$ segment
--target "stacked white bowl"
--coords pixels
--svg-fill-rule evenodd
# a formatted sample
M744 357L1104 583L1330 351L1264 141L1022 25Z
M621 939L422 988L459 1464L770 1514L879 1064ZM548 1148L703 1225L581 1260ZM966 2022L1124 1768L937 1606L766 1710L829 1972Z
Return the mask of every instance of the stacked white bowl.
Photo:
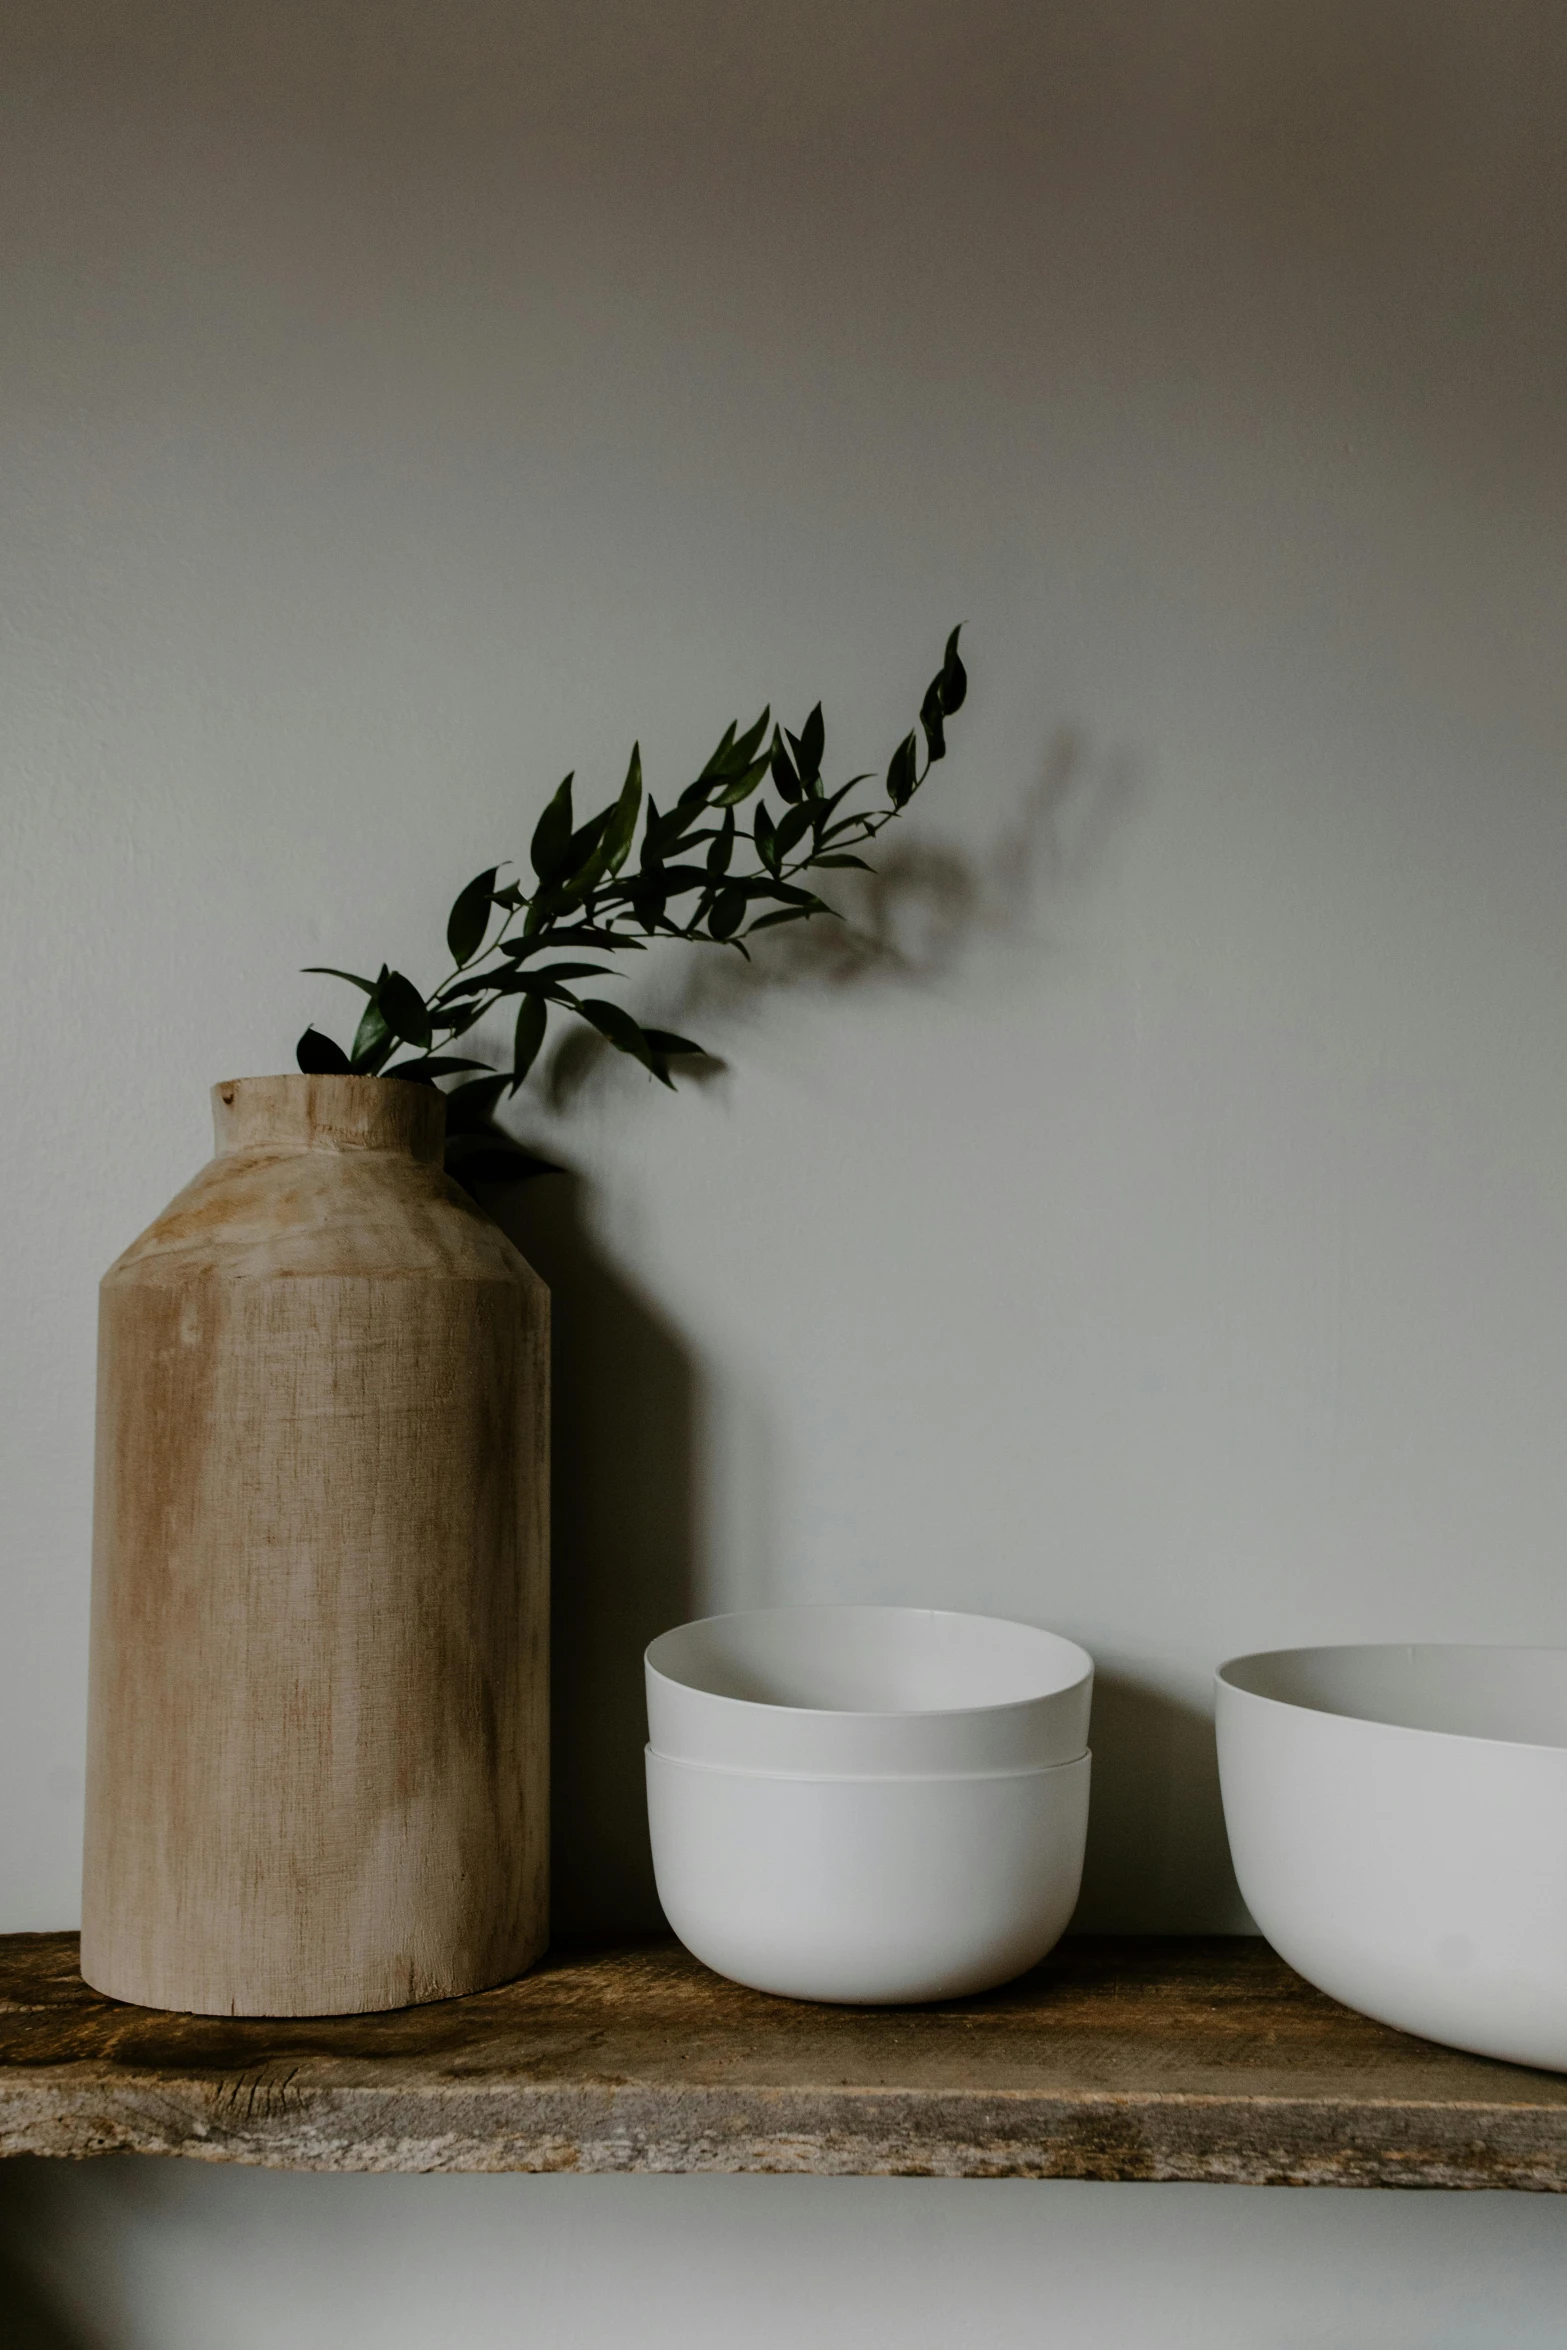
M1077 1900L1087 1819L1092 1660L1077 1644L1032 1626L948 1611L895 1607L791 1607L711 1617L663 1634L646 1651L648 1806L658 1892L673 1929L695 1956L738 1982L795 1998L887 2004L963 1996L1009 1980L1041 1960L1062 1934Z

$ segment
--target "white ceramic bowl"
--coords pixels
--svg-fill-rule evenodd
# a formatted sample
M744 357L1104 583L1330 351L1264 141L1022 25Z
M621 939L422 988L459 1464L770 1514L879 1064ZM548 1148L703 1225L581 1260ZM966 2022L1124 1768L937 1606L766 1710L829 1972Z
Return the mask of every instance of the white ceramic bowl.
M1239 1885L1258 1926L1290 1964L1327 1993L1385 2022L1477 2053L1567 2071L1567 1650L1428 1645L1299 1649L1239 1658L1220 1668L1217 1684L1218 1748L1225 1814Z
M1029 1625L952 1611L886 1606L800 1606L733 1613L688 1623L659 1637L646 1650L645 1667L650 1743L665 1755L728 1767L888 1773L1039 1767L1077 1759L1087 1748L1093 1665L1086 1651L1067 1639Z
M647 1651L649 1813L658 1892L673 1929L697 1957L733 1979L785 1996L846 2002L903 2002L965 1995L1010 1979L1042 1959L1064 1930L1078 1897L1091 1771L1085 1745L1093 1663L1076 1645L1031 1627L942 1611L886 1608L794 1608L709 1619L665 1635Z
M1090 1757L1034 1771L929 1777L839 1778L734 1771L669 1758L647 1748L649 1810L658 1892L673 1929L689 1950L718 1972L759 1989L805 2000L892 2004L964 1996L1009 1980L1043 1958L1063 1933L1077 1900L1087 1819Z

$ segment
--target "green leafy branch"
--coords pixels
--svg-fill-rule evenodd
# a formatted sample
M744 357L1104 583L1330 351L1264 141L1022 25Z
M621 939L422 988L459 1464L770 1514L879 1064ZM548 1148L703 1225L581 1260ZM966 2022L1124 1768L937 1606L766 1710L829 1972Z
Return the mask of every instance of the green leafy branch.
M305 1073L370 1075L427 1083L453 1076L464 1080L447 1095L454 1170L483 1179L543 1165L503 1137L492 1122L496 1105L524 1083L543 1049L552 1010L576 1018L667 1086L672 1062L704 1051L690 1039L639 1022L619 1003L581 989L581 982L622 976L612 965L579 958L639 951L660 937L729 948L749 958L748 940L766 930L834 914L806 878L823 870L872 870L860 852L903 810L946 750L946 723L963 705L968 684L954 628L912 728L893 752L884 779L885 805L849 805L856 790L877 779L865 772L830 791L822 773L826 734L819 702L797 734L773 724L768 708L744 733L731 723L699 776L664 811L644 789L638 745L618 798L582 823L575 818L572 774L562 782L537 823L529 850L534 887L502 881L498 865L475 875L454 901L446 929L452 970L426 995L404 974L383 964L376 978L312 965L360 990L366 1001L348 1048L309 1026L296 1047L298 1065ZM451 1050L482 1018L516 999L509 1068L503 1070Z

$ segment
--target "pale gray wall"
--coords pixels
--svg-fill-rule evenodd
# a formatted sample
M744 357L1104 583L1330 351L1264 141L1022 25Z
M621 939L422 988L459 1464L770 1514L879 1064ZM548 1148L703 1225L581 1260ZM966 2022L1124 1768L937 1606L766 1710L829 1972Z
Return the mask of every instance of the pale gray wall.
M475 868L523 845L543 793L569 765L609 788L636 733L656 787L769 696L796 720L820 692L844 767L884 760L955 618L967 621L975 691L867 918L899 952L866 971L814 953L739 991L652 957L640 997L720 1049L730 1074L675 1102L620 1068L575 1070L528 1117L580 1178L523 1201L516 1226L558 1292L562 1336L560 1902L572 1919L650 1914L637 1796L637 1651L659 1625L715 1603L796 1596L930 1599L1031 1616L1081 1635L1103 1663L1089 1920L1145 1926L1242 1925L1217 1814L1205 1693L1219 1656L1274 1641L1399 1635L1567 1641L1567 945L1562 663L1567 37L1555 7L972 4L556 5L10 1L4 12L3 842L6 1041L0 1924L66 1924L76 1915L95 1275L205 1155L208 1082L285 1064L300 1026L341 1012L305 961L434 966L447 897ZM293 2181L125 2168L21 2183L111 2343L280 2342L833 2341L1441 2345L1546 2342L1567 2227L1555 2203L847 2184Z

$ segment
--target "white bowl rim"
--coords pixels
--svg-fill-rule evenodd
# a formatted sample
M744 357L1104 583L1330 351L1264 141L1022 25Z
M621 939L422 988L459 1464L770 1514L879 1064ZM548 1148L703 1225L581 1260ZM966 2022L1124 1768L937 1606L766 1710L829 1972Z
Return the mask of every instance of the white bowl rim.
M971 1769L872 1771L852 1772L719 1763L703 1758L668 1754L648 1741L644 1747L644 1755L665 1766L729 1778L848 1787L961 1783L1047 1777L1058 1772L1079 1771L1092 1762L1092 1749L1086 1748L1077 1755L1056 1762Z
M1215 1669L1214 1682L1227 1693L1256 1705L1356 1724L1394 1738L1440 1742L1457 1747L1482 1747L1531 1755L1567 1757L1567 1737L1560 1742L1499 1738L1476 1732L1432 1729L1388 1721L1372 1714L1341 1711L1298 1699L1280 1698L1249 1688L1229 1676L1243 1668L1298 1656L1389 1655L1421 1648L1451 1654L1475 1653L1493 1655L1518 1654L1567 1657L1567 1647L1555 1643L1406 1641L1353 1643L1306 1643L1246 1653L1227 1659Z
M968 1717L994 1718L1028 1711L1071 1695L1094 1677L1094 1659L1080 1644L1043 1626L966 1611L905 1603L790 1603L782 1607L730 1610L665 1628L644 1650L644 1667L650 1674L715 1706L732 1707L743 1713L804 1720L871 1723L930 1722ZM652 1654L662 1641L697 1625L720 1624L747 1618L784 1615L825 1617L846 1613L920 1617L983 1623L1046 1638L1082 1660L1075 1679L1031 1697L973 1706L909 1709L869 1709L793 1706L769 1700L730 1697L664 1673Z

